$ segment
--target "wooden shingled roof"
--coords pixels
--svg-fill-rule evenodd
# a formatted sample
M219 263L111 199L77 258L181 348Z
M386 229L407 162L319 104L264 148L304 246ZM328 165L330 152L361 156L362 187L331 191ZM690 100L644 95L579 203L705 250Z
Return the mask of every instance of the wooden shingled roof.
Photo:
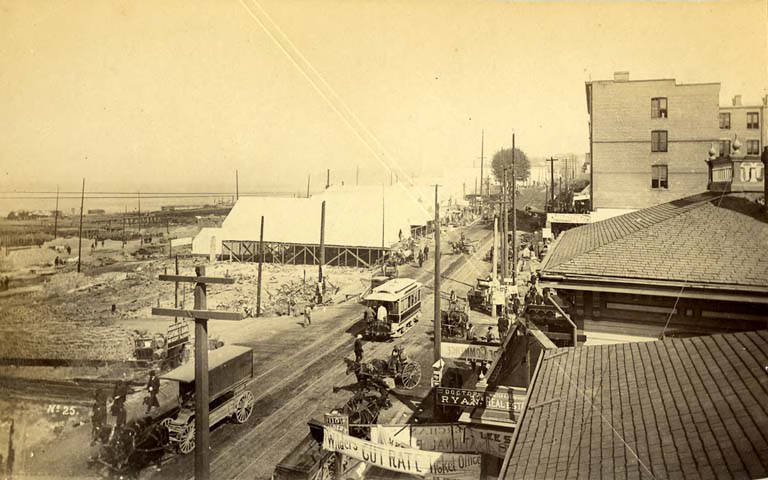
M559 349L545 352L521 421L499 478L517 479L600 478L642 478L653 479L682 478L760 478L768 475L768 330L649 342Z
M542 268L542 275L588 278L631 279L692 282L701 285L768 287L768 257L764 254L768 249L768 223L758 204L744 196L709 192L644 209L572 229L563 233L553 246Z

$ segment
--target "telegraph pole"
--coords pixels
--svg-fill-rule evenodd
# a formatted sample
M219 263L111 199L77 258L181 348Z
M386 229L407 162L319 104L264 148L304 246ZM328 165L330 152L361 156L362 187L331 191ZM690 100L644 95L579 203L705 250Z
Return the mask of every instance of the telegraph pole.
M481 192L480 190L480 195L482 198L482 194L484 167L484 128L481 132L481 170L480 175L481 179L480 184Z
M59 187L57 184L56 201L54 224L54 239L58 238L57 237L57 225L58 221L59 203Z
M435 185L435 236L434 259L435 260L434 275L434 362L439 362L441 359L441 287L440 282L441 278L440 265L440 259L441 255L440 246L440 218L439 213L438 190L439 185Z
M503 162L502 201L502 226L501 230L502 234L501 247L502 262L501 265L502 283L507 278L508 272L508 247L507 234L508 224L507 201L507 194L508 190L507 185L506 160L502 155Z
M140 191L137 192L138 208L138 231L140 239L140 244L144 242L141 241L141 211L140 206L141 208L140 199Z
M515 135L513 132L512 147L512 198L513 220L513 240L512 244L513 254L512 276L514 285L517 285L517 238L516 205L516 169L515 146Z
M79 231L78 240L78 257L77 272L80 273L81 271L82 243L82 234L83 214L84 198L84 194L85 178L83 178L82 187L81 199L80 214Z
M260 225L260 234L258 256L258 266L257 289L257 300L256 315L258 318L261 314L261 300L262 278L262 268L264 252L263 245L264 223L264 217L262 214Z
M330 169L327 169L327 176L326 187L324 188L328 189L330 186Z
M357 165L356 170L356 186L359 186L359 165Z
M550 181L551 185L550 187L551 203L552 208L554 208L554 162L558 161L559 160L552 158L554 157L550 157L550 159L545 160L545 161L550 163L550 167L551 177Z
M384 193L385 189L385 187L382 183L382 221L381 236L382 248L386 247L385 246L385 197Z
M321 218L320 241L319 264L318 278L318 282L322 284L323 276L323 268L325 261L325 228L326 206L326 202L324 199L321 205Z
M310 196L310 184L311 174L308 174L307 183L307 189L306 198L309 198Z
M238 170L236 170L236 200L239 200L239 179Z

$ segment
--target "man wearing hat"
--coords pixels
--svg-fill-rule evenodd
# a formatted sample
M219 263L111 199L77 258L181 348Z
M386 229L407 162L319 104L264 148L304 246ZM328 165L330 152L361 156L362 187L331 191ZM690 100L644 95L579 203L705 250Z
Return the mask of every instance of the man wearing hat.
M151 370L149 374L149 379L146 388L150 396L144 401L147 403L147 415L153 407L159 407L159 403L157 397L159 391L160 383L155 371Z
M362 336L361 334L357 334L354 344L355 361L358 363L362 362L363 354L363 349Z

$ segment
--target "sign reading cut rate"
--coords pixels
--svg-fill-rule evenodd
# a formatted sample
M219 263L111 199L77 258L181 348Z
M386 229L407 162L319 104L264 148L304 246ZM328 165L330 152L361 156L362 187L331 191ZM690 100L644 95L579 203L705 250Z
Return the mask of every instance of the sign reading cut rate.
M343 454L387 470L430 477L438 476L442 478L479 478L481 465L481 455L435 452L377 444L344 434L328 427L324 427L323 449Z

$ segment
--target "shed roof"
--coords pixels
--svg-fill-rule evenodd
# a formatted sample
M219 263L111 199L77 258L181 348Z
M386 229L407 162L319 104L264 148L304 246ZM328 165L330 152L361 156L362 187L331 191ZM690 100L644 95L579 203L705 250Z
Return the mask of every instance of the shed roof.
M747 194L721 194L714 191L701 194L648 208L568 230L556 241L542 267L542 276L562 275L582 278L641 279L649 281L678 281L695 283L699 286L727 286L768 287L768 258L763 254L768 248L768 225L759 205Z
M264 241L272 242L316 245L320 243L321 205L326 200L325 245L371 247L382 247L382 228L384 236L384 246L389 247L399 240L399 232L405 237L409 237L411 225L425 225L428 217L426 211L405 187L396 186L385 188L377 187L341 188L335 187L309 198L261 197L241 197L223 222L219 240L238 240L251 241L259 239L260 217L265 216Z
M502 471L503 478L525 479L530 478L755 478L768 476L768 374L768 330L661 341L558 349L545 352L520 424Z
M214 350L208 351L208 370L210 371L230 360L235 358L251 350L251 348L237 345L225 345ZM164 374L160 378L181 382L192 382L196 378L194 373L195 365L194 358L192 360L179 367Z

